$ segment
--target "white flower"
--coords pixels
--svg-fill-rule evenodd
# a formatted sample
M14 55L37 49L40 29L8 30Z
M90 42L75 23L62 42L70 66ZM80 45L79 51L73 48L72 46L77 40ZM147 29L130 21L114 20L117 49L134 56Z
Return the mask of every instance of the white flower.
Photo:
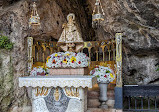
M46 72L44 68L40 67L34 67L32 71L30 72L30 76L37 76L38 73L42 73L46 74L47 70L46 68Z
M47 61L46 66L49 68L66 67L74 67L72 68L81 67L87 67L89 64L89 57L87 57L84 53L80 53L68 52L68 51L64 53L62 52L54 53L51 55L50 55L48 60Z
M91 76L92 75L97 76L97 81L100 82L110 83L111 82L115 79L115 77L114 73L110 68L101 66L97 66L97 67L90 71Z

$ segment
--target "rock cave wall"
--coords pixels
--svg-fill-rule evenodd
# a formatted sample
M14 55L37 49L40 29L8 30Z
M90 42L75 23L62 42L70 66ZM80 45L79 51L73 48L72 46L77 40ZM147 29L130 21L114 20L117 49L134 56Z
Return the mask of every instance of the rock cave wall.
M38 38L44 39L48 39L52 38L57 39L59 38L62 31L62 24L67 21L66 20L66 16L71 12L71 13L75 13L76 17L76 21L78 25L81 29L82 35L85 40L90 40L91 36L89 36L91 31L90 23L88 23L87 18L87 14L84 7L85 2L81 0L41 0L37 1L38 12L41 18L41 29L38 30L35 34L29 30L28 20L29 20L31 10L30 3L31 5L31 0L2 0L4 1L0 1L0 31L2 31L4 35L8 36L13 44L14 42L14 48L10 51L8 51L2 50L0 56L2 66L0 68L0 76L1 80L0 85L1 83L0 89L1 93L0 100L0 112L30 112L31 110L31 105L30 101L28 97L27 90L24 88L19 88L18 85L18 77L23 76L27 76L26 68L27 64L26 43L26 37L31 36ZM13 72L10 72L10 67L8 66L10 63L13 65L12 68ZM9 55L11 59L11 62L10 62L8 58ZM9 54L8 55L4 52L9 52ZM5 72L2 71L7 71Z
M27 62L26 47L25 48L26 41L26 37L32 35L38 38L47 39L53 38L58 39L62 31L62 24L66 21L66 17L69 12L75 13L77 19L75 20L81 29L82 35L85 40L101 40L110 38L114 38L116 32L123 32L123 76L124 84L159 84L159 74L156 70L156 65L159 64L159 4L158 0L101 0L106 16L105 24L102 28L98 30L98 35L95 36L94 30L91 27L91 15L95 0L89 0L85 1L81 0L38 0L38 11L41 18L41 30L35 34L30 33L28 26L28 21L30 14L30 6L31 0L2 0L0 3L0 30L3 34L7 35L14 44L14 49L10 51L0 50L0 76L1 80L0 93L0 112L30 112L30 101L27 93L25 88L18 88L18 77L26 75L26 66Z

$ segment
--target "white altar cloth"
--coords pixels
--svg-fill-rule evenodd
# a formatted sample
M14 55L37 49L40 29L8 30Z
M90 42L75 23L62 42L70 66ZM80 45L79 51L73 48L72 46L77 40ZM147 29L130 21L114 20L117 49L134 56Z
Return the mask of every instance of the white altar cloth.
M63 87L61 88L66 87L72 87L72 86L76 88L80 87L84 88L89 87L87 88L92 88L95 83L96 85L97 81L96 77L92 76L86 76L70 75L60 75L58 76L37 76L21 77L19 79L19 87L24 87L22 86L29 87Z

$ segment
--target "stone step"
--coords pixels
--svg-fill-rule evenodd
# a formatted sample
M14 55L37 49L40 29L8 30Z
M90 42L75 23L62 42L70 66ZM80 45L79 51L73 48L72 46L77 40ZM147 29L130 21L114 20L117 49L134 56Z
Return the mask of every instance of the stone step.
M106 103L107 104L109 108L113 108L115 103L115 100L108 99Z
M88 99L87 102L87 107L90 108L98 108L100 106L101 102L97 99ZM115 100L112 100L108 99L106 103L108 106L108 107L113 108L115 103Z
M99 97L99 93L100 95L99 91L88 91L87 95L88 99L98 99Z
M99 91L91 90L92 91L88 91L88 95L86 96L88 96L87 103L87 107L90 108L98 108L100 106L101 102L99 100L99 93L100 95ZM108 98L107 105L112 108L114 107L115 100L114 99L114 90L108 90L107 95Z
M87 102L87 107L90 108L98 108L99 107L101 103L100 104L99 99L88 99Z
M91 90L93 91L88 91L87 95L88 97L88 99L99 99L99 95L101 93L99 91L95 91ZM108 89L107 94L108 99L114 99L114 90L109 90Z
M86 112L122 112L122 110L111 109L107 109L95 108L88 108Z
M86 112L103 112L103 109L97 108L88 108Z

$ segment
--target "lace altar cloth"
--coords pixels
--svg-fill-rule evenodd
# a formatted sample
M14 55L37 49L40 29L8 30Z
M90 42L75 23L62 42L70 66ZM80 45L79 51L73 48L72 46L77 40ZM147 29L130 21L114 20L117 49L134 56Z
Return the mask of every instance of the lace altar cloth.
M97 83L97 78L94 76L86 76L70 75L62 75L58 76L36 76L20 77L19 80L19 87L24 87L22 86L29 87L62 87L62 88L67 87L71 87L80 88L78 87L86 88L86 87L90 88L94 87L92 86Z

